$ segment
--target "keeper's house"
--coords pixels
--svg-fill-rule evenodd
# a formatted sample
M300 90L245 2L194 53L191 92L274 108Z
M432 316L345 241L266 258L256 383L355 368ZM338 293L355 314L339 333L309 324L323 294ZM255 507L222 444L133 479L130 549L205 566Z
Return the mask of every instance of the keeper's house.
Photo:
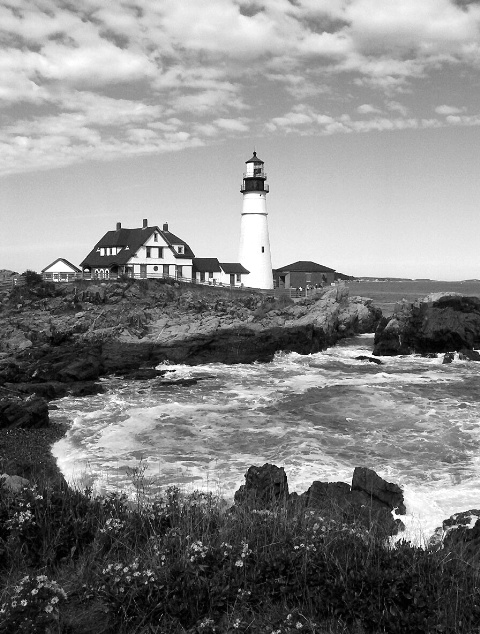
M107 232L95 246L81 264L84 279L114 279L120 276L126 276L138 278L161 278L169 277L191 281L193 274L193 262L194 254L187 243L170 232L167 223L161 229L157 226L148 226L148 221L144 218L142 227L132 229L122 228L121 223L117 223L116 230Z
M215 285L219 284L239 287L244 285L244 279L250 272L239 263L220 263L217 258L193 258L193 278L196 283Z
M319 264L309 261L299 261L273 271L275 287L284 289L314 287L326 286L332 284L335 280L335 270Z

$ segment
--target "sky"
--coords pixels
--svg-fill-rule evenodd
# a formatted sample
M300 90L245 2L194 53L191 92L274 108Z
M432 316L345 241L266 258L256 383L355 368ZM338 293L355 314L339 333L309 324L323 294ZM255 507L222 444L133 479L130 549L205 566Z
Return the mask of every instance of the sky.
M238 261L242 196L240 186L246 163L254 150L264 162L270 188L267 205L273 267L278 268L299 260L311 260L349 275L457 280L480 278L480 0L0 0L0 269L40 271L60 256L78 265L103 235L120 221L123 227L169 224L169 230L188 243L197 257L215 257L224 262Z

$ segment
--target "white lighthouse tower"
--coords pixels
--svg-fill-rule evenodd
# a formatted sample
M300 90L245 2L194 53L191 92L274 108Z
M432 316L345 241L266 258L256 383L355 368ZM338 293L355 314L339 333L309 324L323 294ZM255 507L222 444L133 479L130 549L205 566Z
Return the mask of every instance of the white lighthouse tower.
M256 156L256 152L253 152L253 157L246 162L246 171L243 175L241 191L243 198L239 255L239 262L251 273L245 278L246 285L256 288L273 289L273 278L269 238L267 221L266 196L269 190L266 173L264 171L264 162Z

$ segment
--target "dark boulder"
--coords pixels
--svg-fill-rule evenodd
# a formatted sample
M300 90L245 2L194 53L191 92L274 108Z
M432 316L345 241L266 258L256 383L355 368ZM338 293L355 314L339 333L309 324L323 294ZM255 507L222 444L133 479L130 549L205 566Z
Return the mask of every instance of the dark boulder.
M98 352L87 349L84 350L66 347L53 348L51 352L35 363L32 366L28 373L29 380L34 382L57 381L66 383L70 383L78 381L95 381L101 376L103 369L102 359Z
M403 528L403 524L392 516L392 511L396 510L400 514L405 514L406 510L403 500L403 493L397 485L385 481L373 471L365 468L357 467L354 472L351 486L343 482L325 482L315 481L307 491L300 497L307 508L311 508L335 517L342 523L359 524L370 530L374 526L387 535L393 535Z
M396 509L398 514L405 514L406 510L403 493L402 489L396 484L388 482L382 478L374 471L365 467L355 467L352 480L352 491L358 491L366 494L369 499L374 500L389 507L391 510Z
M284 504L289 497L287 477L283 468L267 463L261 467L251 466L248 470L245 476L245 485L240 486L239 490L235 493L234 498L235 504L257 509L268 509L278 504Z
M383 319L376 330L373 355L383 355L439 353L473 349L480 346L480 299L476 297L468 297L456 294L436 294L413 303L405 302L397 305L392 316L388 319Z
M364 361L365 361L379 365L381 365L384 363L380 360L366 355L362 355L355 357L355 360Z
M26 429L41 428L48 427L49 423L48 408L47 402L42 398L34 396L24 397L13 395L9 396L0 396L0 428L5 429L21 428Z
M148 380L164 376L167 372L167 370L158 370L154 368L141 368L129 370L121 374L122 378L130 380Z
M474 509L467 511L455 514L443 521L442 527L437 528L434 534L430 540L430 545L435 546L442 547L447 550L451 550L460 551L463 558L470 561L473 560L478 561L480 557L480 510Z
M327 515L342 524L361 526L369 530L375 529L385 536L394 535L404 528L403 523L391 515L394 510L399 514L406 514L402 490L396 485L385 481L372 470L359 467L355 469L351 486L343 482L328 482L314 481L307 491L300 495L295 493L289 494L287 477L283 468L268 463L260 467L250 466L245 477L247 482L234 495L235 506L250 509L270 509L278 505L285 505L290 512L303 512L308 509Z

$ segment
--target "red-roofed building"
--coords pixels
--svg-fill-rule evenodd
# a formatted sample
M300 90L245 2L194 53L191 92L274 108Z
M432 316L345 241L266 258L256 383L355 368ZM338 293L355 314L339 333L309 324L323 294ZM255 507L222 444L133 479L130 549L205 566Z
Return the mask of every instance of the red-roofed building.
M302 288L329 285L335 281L335 270L325 266L309 261L299 261L273 271L274 277L275 287L287 289L294 288Z
M138 278L152 278L171 277L177 279L191 279L194 254L187 243L170 232L166 222L161 230L157 225L148 226L148 221L144 219L142 228L127 229L121 227L121 223L117 223L116 230L107 232L95 246L81 264L84 277L94 279L111 279L123 275Z

